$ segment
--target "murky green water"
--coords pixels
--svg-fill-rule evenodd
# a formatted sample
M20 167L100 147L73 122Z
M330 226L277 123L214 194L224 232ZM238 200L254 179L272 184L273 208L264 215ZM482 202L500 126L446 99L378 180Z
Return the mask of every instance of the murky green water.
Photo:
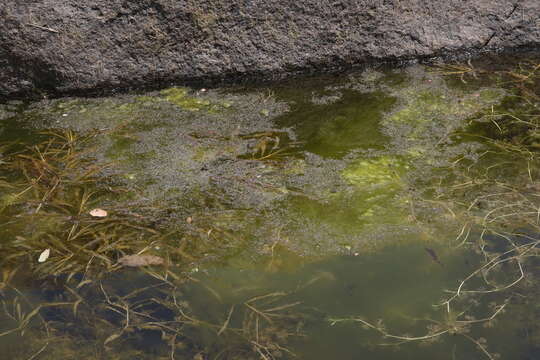
M13 103L0 105L0 243L2 274L0 282L0 348L8 359L289 359L496 359L536 359L540 352L540 329L538 325L539 163L536 154L540 142L539 69L536 58L501 59L495 68L479 60L473 68L413 66L401 69L373 69L340 77L300 79L280 84L209 90L176 88L156 92L107 98L46 100L36 103ZM89 214L92 209L107 210L107 217L94 217ZM128 255L135 255L139 263L129 267ZM161 264L145 265L151 254Z

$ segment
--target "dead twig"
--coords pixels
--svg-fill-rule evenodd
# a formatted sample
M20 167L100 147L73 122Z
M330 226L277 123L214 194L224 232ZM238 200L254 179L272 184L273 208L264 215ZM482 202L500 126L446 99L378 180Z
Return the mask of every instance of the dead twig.
M25 25L33 27L46 31L59 34L59 31L48 27L41 26L36 24L28 23L29 24L25 24Z

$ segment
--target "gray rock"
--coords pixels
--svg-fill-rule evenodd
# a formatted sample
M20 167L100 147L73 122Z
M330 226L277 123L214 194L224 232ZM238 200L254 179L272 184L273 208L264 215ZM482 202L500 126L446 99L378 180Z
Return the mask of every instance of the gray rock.
M539 0L362 0L272 0L248 0L236 1L214 0L146 0L133 1L115 0L2 0L0 7L0 97L56 94L136 87L157 87L172 82L235 79L248 76L273 77L296 72L309 72L342 68L365 62L420 59L428 57L522 48L539 49L540 31L538 24Z

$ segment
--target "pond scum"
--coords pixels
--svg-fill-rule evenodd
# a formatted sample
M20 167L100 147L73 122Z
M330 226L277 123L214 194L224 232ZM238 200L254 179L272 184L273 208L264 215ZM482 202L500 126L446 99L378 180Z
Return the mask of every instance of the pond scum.
M332 326L343 322L359 323L363 328L380 333L382 345L398 345L410 342L434 342L445 336L460 336L474 344L480 353L491 359L500 358L499 354L492 352L487 338L475 338L471 333L475 327L497 327L497 317L509 307L528 309L521 316L531 345L537 349L540 339L540 324L537 310L540 291L539 277L540 233L540 165L537 151L540 147L540 115L538 90L540 86L540 63L521 64L516 71L489 72L489 76L496 76L514 90L509 104L504 104L505 112L492 107L489 112L478 114L470 129L461 130L449 135L453 140L464 141L479 138L489 147L473 160L462 157L456 158L451 168L445 168L438 184L422 187L423 194L416 201L421 202L425 199L448 212L450 217L462 220L463 226L450 246L454 248L468 248L482 258L482 263L460 282L456 288L448 290L443 300L435 305L443 313L439 319L424 319L427 325L425 333L416 335L394 333L391 329L387 329L382 320L372 321L362 317L334 318L328 319ZM464 83L477 80L482 72L469 65L440 65L433 70L443 75L453 77ZM478 312L486 315L478 317Z
M181 224L165 221L168 209L158 204L137 204L137 190L125 188L108 170L116 164L97 165L92 156L93 140L100 132L81 135L69 130L51 130L40 133L37 144L0 143L0 227L10 241L1 242L0 317L0 341L2 352L12 359L256 359L290 358L295 356L289 344L304 337L304 324L320 316L294 299L293 293L281 291L249 296L231 306L222 301L218 293L191 275L199 262L210 256L219 258L244 242L243 236L210 223L195 222L190 218ZM457 157L451 167L442 169L438 184L417 184L422 190L412 201L410 217L422 221L425 202L441 208L463 224L451 247L468 249L481 257L483 261L436 305L444 315L439 319L426 319L426 333L414 335L395 333L380 321L359 317L325 318L331 326L351 321L380 334L382 345L398 345L409 342L431 342L450 335L460 336L473 344L485 358L495 359L499 356L490 349L489 339L475 337L471 332L475 327L497 326L497 318L510 307L537 308L540 292L538 264L540 237L540 165L537 152L540 147L539 64L525 62L513 71L494 71L486 73L469 65L442 65L432 70L463 83L478 81L483 76L494 76L514 90L503 111L494 106L487 112L478 114L470 126L448 135L457 141L470 141L479 138L490 148L473 159ZM280 134L263 133L250 135L258 143L250 156L257 161L279 158L286 152L279 149ZM521 314L534 347L540 347L540 318L537 310ZM151 255L160 259L161 265L128 269L122 259L129 256ZM185 291L187 284L199 286L204 297L192 298ZM107 209L107 217L93 217L88 212L99 207ZM203 304L218 310L199 316ZM36 261L47 248L51 255L43 262Z

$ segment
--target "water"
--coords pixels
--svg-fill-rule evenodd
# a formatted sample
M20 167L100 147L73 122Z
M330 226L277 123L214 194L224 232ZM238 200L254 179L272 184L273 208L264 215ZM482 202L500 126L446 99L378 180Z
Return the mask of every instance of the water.
M2 105L0 109L0 214L2 259L0 346L10 359L83 357L89 359L366 359L476 359L480 358L533 359L538 353L540 331L534 310L538 305L538 162L537 158L538 88L537 60L533 59L496 59L498 68L481 65L466 74L449 75L455 68L434 68L372 69L342 76L299 79L279 84L210 90L174 88L159 92L92 99L64 99ZM159 256L162 266L120 267L118 259L133 254ZM95 207L109 211L106 218L94 218L87 214ZM51 256L40 264L38 257L48 248ZM467 277L485 265L482 276ZM462 280L467 279L458 296L454 296Z

